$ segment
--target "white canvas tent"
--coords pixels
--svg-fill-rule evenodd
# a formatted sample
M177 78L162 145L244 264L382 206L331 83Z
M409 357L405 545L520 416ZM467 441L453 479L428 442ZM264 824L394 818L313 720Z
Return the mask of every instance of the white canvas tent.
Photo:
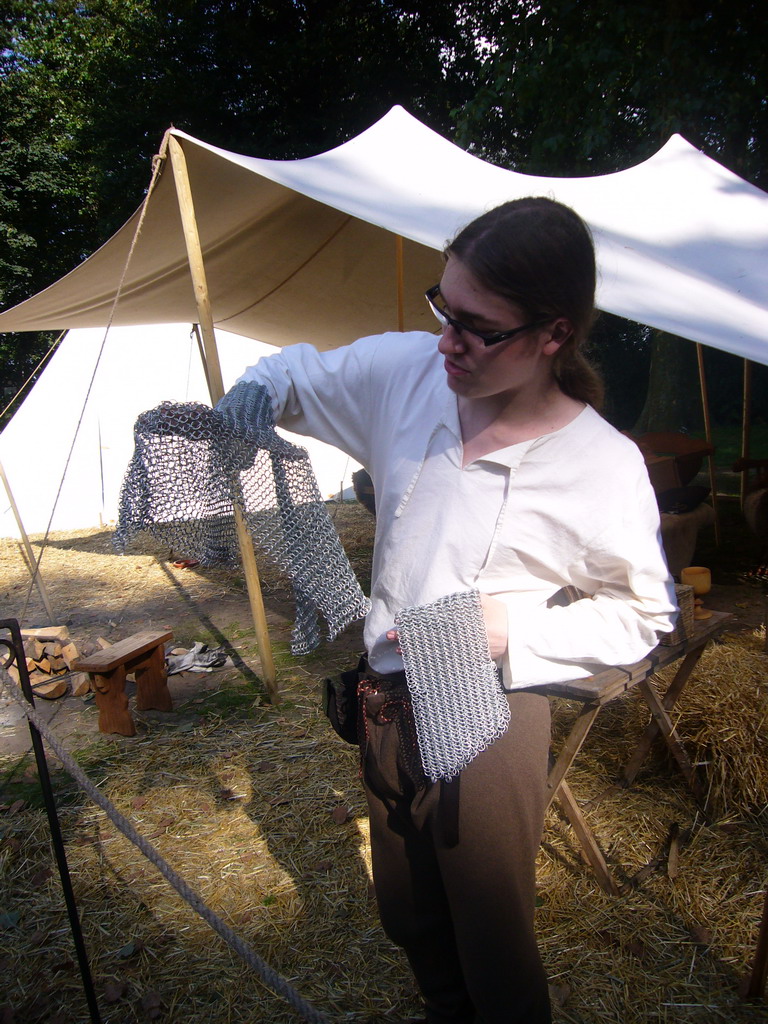
M99 251L58 282L0 316L0 332L199 321L213 399L223 392L213 326L279 346L302 339L324 349L387 328L432 326L422 292L438 278L441 264L438 252L458 228L483 211L516 196L548 194L570 205L590 224L596 241L600 278L598 302L603 309L758 362L768 362L768 196L674 136L657 154L640 165L611 175L570 179L526 176L492 166L457 148L396 106L369 130L332 151L299 161L269 161L224 151L172 129L165 135L149 200ZM262 656L269 645L255 562L240 522L241 547Z
M72 329L62 341L43 373L0 437L0 461L5 471L22 521L28 533L76 529L110 524L115 522L121 483L133 450L133 425L138 415L164 401L210 403L198 342L187 324L170 324L112 328L107 337L95 377L93 373L105 333L102 328ZM333 447L283 431L283 435L308 449L321 494L325 499L349 486L357 464ZM218 332L218 345L225 386L231 386L244 368L276 348L225 332ZM0 486L0 537L19 537L19 528L4 489Z
M431 324L421 293L439 276L439 250L458 228L482 211L516 195L548 194L573 206L591 225L597 244L600 269L599 306L608 311L763 363L768 360L768 196L675 136L650 160L614 174L585 178L547 178L519 174L487 164L446 141L397 106L371 128L334 150L300 161L270 161L227 152L173 130L186 158L215 324L227 330L279 345L302 339L329 348L363 334L397 326L395 238L404 238L403 322L407 328ZM117 325L198 320L172 174L163 173L151 198L114 320ZM16 331L105 325L136 227L137 215L72 274L0 316L0 330Z

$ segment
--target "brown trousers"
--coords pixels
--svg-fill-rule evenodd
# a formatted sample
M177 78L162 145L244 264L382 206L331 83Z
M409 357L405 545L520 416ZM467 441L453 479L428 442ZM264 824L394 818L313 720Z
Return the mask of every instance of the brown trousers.
M383 928L392 941L404 949L423 996L429 1024L548 1024L551 1020L547 982L534 935L535 860L542 832L550 732L548 699L529 693L508 694L512 718L507 733L480 754L452 782L420 785L412 778L413 751L402 750L398 726L388 711L384 693L363 697L367 739L363 755L363 779L369 806L374 883Z

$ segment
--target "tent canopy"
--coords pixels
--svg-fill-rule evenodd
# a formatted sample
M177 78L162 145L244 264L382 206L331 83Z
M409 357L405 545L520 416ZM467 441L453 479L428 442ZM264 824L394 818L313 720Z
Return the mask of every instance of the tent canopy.
M481 161L436 134L397 106L367 131L328 153L297 161L266 160L230 153L173 130L184 150L189 170L215 323L228 331L278 345L304 340L328 349L363 334L397 328L395 239L404 238L405 328L435 328L422 294L440 275L442 247L464 223L503 201L524 195L549 195L575 208L593 229L599 261L599 305L603 310L768 364L768 195L706 157L677 135L649 160L614 174L585 178L547 178L514 173ZM152 195L113 322L119 325L195 321L197 316L172 174L167 165ZM106 325L137 223L137 213L96 253L60 281L0 316L2 332Z

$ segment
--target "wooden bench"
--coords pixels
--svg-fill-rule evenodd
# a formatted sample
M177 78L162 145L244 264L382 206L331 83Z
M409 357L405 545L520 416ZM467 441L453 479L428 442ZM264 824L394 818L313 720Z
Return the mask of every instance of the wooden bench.
M549 804L556 799L566 814L600 886L611 895L620 895L620 888L610 871L604 856L566 780L566 776L602 708L636 686L650 713L650 722L639 739L632 756L622 771L619 782L624 787L632 784L658 736L662 737L685 777L698 804L704 809L706 793L680 740L670 714L682 693L708 643L724 628L731 615L713 611L711 618L696 622L692 638L673 646L659 645L643 660L633 665L606 669L588 678L537 687L534 692L581 703L581 709L548 775ZM649 680L658 670L679 661L680 665L662 699Z
M99 731L131 736L137 732L128 705L128 699L124 692L127 673L134 673L137 687L136 706L140 711L150 709L169 711L174 707L167 685L167 674L165 666L165 643L173 637L172 632L144 631L133 635L103 650L77 660L72 667L89 674L96 696L96 702L99 709Z

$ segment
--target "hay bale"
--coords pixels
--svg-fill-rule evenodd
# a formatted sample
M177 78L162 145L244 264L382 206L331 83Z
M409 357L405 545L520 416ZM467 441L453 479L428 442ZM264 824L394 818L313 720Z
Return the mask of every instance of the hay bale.
M761 813L768 805L768 656L764 650L764 635L761 629L724 638L723 642L711 645L705 653L678 706L677 727L694 763L704 765L709 783L709 800L712 811L721 815Z

